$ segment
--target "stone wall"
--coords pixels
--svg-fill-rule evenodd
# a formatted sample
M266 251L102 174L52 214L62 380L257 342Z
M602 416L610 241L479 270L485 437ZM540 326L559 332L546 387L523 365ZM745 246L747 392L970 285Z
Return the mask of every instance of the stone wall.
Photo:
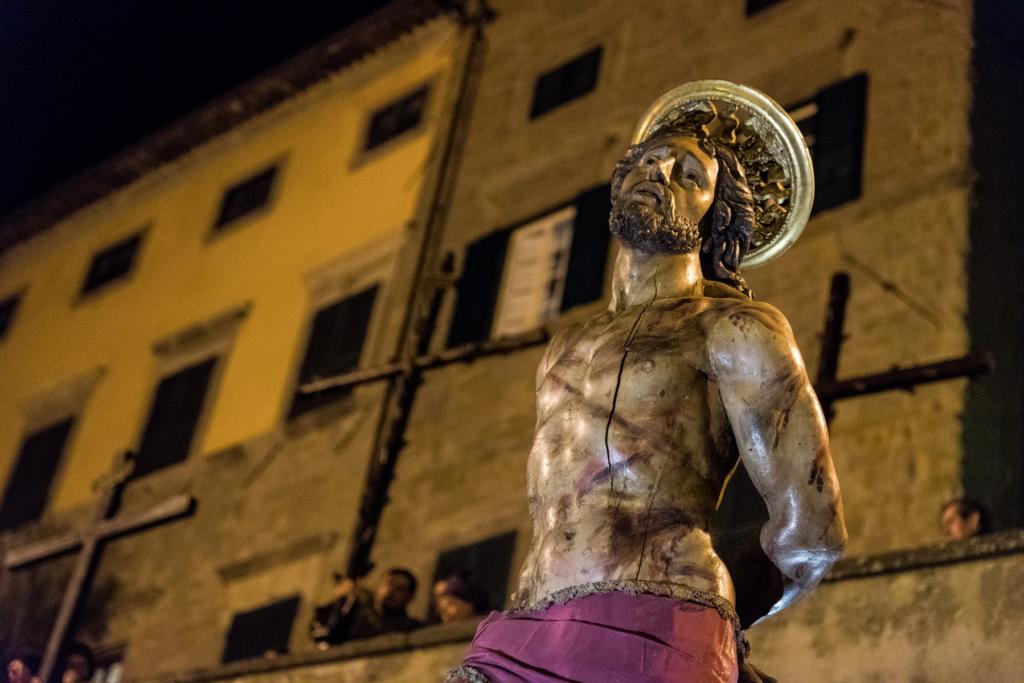
M961 681L1017 681L1024 658L1018 644L1024 633L1024 601L1016 588L1024 578L1020 551L1024 549L1024 533L1009 532L985 539L977 539L950 546L936 546L909 553L896 552L868 561L848 561L838 565L834 580L826 581L816 593L783 614L754 627L747 633L753 645L751 660L758 668L786 683L917 681L935 683ZM282 683L314 681L417 683L440 680L445 671L460 662L476 623L472 620L343 645L320 653L242 662L231 666L145 679L145 683L194 683L231 680L240 683Z
M912 4L783 2L747 19L741 3L646 3L643 13L616 1L589 3L587 12L572 13L543 2L496 2L498 17L487 29L488 51L444 238L448 249L460 254L469 241L571 200L578 192L606 181L641 112L659 93L687 80L712 76L752 84L785 104L800 101L830 83L863 71L869 76L862 198L816 215L795 247L781 259L747 276L756 296L779 307L789 318L813 376L830 278L838 269L850 272L853 283L839 377L884 371L896 364L923 363L966 352L964 261L968 232L970 6L965 2L939 9ZM519 531L514 566L520 564L531 538L525 499L525 466L534 420L533 379L541 348L431 371L417 401L375 556L384 564L401 563L429 576L438 550L512 529ZM851 554L877 553L939 540L938 507L960 489L960 413L966 381L961 380L842 402L832 425L833 451L845 497ZM533 121L527 117L535 75L600 43L605 51L596 91ZM603 302L570 310L555 326L570 324L601 309Z

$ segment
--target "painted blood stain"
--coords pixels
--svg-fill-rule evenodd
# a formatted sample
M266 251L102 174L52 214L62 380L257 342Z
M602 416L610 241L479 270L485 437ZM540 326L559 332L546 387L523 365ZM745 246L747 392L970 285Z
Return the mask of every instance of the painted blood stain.
M827 450L821 445L817 450L811 469L808 480L808 485L814 485L819 493L823 492L824 482L824 467Z

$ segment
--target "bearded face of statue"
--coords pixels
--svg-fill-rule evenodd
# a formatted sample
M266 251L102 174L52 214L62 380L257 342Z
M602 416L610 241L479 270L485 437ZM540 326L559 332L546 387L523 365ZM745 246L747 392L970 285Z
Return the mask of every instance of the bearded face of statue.
M696 138L682 135L670 135L652 139L631 150L624 161L617 166L613 179L613 204L609 229L628 247L648 253L680 254L692 252L701 245L700 223L715 200L715 186L719 169L718 161L702 149Z

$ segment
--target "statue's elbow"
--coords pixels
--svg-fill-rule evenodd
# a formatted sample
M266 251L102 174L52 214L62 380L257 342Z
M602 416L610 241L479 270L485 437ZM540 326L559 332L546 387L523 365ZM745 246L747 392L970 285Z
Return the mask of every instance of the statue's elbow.
M838 560L846 551L849 539L843 516L840 512L834 519L832 523L826 531L826 537L828 541L827 549L835 555L835 560Z
M828 529L821 540L822 541L815 550L815 554L820 560L821 570L822 574L828 571L843 555L847 549L848 539L848 535L845 527L840 523L837 527Z

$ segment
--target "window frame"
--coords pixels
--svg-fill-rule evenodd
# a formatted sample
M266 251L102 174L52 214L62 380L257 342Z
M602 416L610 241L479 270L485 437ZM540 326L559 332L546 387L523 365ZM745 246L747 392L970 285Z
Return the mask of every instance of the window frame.
M516 527L467 542L442 548L435 554L431 586L444 579L452 573L461 569L469 570L475 578L474 584L488 595L489 609L499 610L503 609L508 600L510 586L514 578L514 571L518 548L521 543L522 535ZM479 555L481 548L486 548L487 544L507 550L504 584L501 588L501 600L496 602L499 587L495 585L492 592L480 583L477 567L455 566L445 569L445 559L456 557L461 553L471 552L473 557ZM428 613L428 617L435 616ZM485 553L485 557L491 557Z
M817 88L812 94L784 107L785 111L792 119L794 113L813 108L812 112L793 121L799 126L799 122L811 118L815 118L815 132L813 146L809 145L813 167L815 172L816 192L810 218L845 206L863 198L865 189L864 180L870 93L871 78L864 70L850 75L836 78ZM856 182L855 192L841 201L827 206L821 206L821 197L826 196L820 191L824 186L820 184L818 170L818 146L822 129L820 119L822 111L820 102L822 95L841 85L849 85L858 80L863 80L863 97L861 101L861 128L853 134L859 139L859 155L857 163L858 176ZM801 131L806 143L806 135Z
M597 92L602 84L602 76L607 69L607 48L603 42L598 42L589 45L568 58L563 57L535 75L532 80L528 102L527 119L531 122L546 118L554 112ZM538 111L538 96L541 80L564 70L597 52L597 64L593 79L593 85L587 90L568 99L564 99L553 105Z
M548 324L555 326L579 309L585 309L603 300L607 293L608 276L612 261L610 257L613 252L610 233L604 230L607 239L603 246L604 262L600 275L601 281L601 291L592 299L565 306L569 293L578 296L578 292L571 289L569 281L573 275L573 254L579 225L586 221L590 207L586 204L596 196L607 197L610 190L610 183L601 183L594 185L589 185L577 192L567 201L561 201L511 224L479 235L462 245L459 277L451 288L450 303L448 307L446 335L443 341L443 349L455 348L468 344L489 342L500 339L493 334L502 295L507 284L507 267L511 238L515 231L570 207L575 207L576 213L574 218L573 233L567 252L566 275L558 311ZM480 338L458 339L453 331L459 321L458 315L463 277L466 271L468 252L471 246L486 238L504 234L504 245L500 248L501 268L498 274L487 336Z
M9 337L16 321L23 303L26 288L10 293L10 294L0 298L0 307L10 304L10 310L7 315L5 327L0 328L0 343Z
M282 152L259 163L247 165L247 172L234 175L232 179L222 185L213 205L206 237L207 243L216 241L222 237L234 233L243 227L268 215L276 208L281 196L290 158L290 152ZM222 224L219 222L225 199L232 190L258 177L270 169L274 169L274 176L266 200L261 205Z
M150 471L132 479L144 479L189 466L200 452L211 419L214 412L223 377L238 330L247 317L251 304L247 303L199 323L194 324L156 341L152 346L153 358L146 398L140 404L137 414L133 443L136 449L141 448L159 386L163 380L189 367L215 356L214 363L193 432L187 454L181 461Z
M107 242L106 245L93 252L81 281L77 294L78 303L104 294L110 290L127 284L141 268L141 263L150 225L147 224L114 240ZM128 269L118 276L100 283L86 290L93 267L100 256L129 241L135 241L135 246Z
M250 615L278 606L294 606L283 651L276 654L285 655L291 652L291 646L295 633L295 629L304 604L303 595L297 592L284 597L278 598L246 610L240 610L232 613L226 632L224 633L223 648L220 659L221 664L225 665L236 662L258 659L264 656L266 651L259 653L227 659L229 647L231 643L231 635L239 616Z
M786 0L772 0L758 7L752 9L752 5L758 0L744 0L744 16L749 19L749 18L758 16L776 6L782 4Z
M88 403L97 386L108 371L103 365L94 367L58 382L18 402L22 420L19 438L12 443L16 455L10 459L10 467L0 480L0 495L2 495L12 474L22 446L27 436L69 419L73 420L52 478L47 501L35 522L48 519L52 497L59 489L67 473L67 469L74 456L74 448L85 416Z
M435 120L441 99L439 91L440 81L439 75L435 74L426 78L414 81L414 85L400 90L398 95L393 91L388 98L375 99L361 107L361 120L353 146L353 150L348 169L352 171L385 155L425 133L431 121ZM422 89L426 89L427 93L421 116L416 125L371 148L366 147L373 117L379 112Z
M0 489L0 514L5 510L10 486L14 483L14 479L25 455L24 451L30 440L47 432L67 424L66 431L55 456L52 473L48 479L38 511L29 517L9 523L0 518L0 533L13 532L37 523L46 518L55 492L66 464L70 447L79 425L79 416L71 414L31 429L24 430L16 448L16 452L3 480L3 485ZM35 479L32 484L39 483Z
M292 415L292 405L301 383L301 372L317 313L326 307L374 286L378 288L367 326L358 368L384 362L389 355L389 343L393 344L393 330L388 329L387 303L402 289L396 287L395 273L400 264L407 238L405 231L398 231L359 247L356 251L344 254L317 266L302 277L307 291L305 310L293 353L288 381L284 384L279 405L279 424L290 426L303 422L306 415L315 415L330 405L335 405L337 401L329 400L322 406Z

